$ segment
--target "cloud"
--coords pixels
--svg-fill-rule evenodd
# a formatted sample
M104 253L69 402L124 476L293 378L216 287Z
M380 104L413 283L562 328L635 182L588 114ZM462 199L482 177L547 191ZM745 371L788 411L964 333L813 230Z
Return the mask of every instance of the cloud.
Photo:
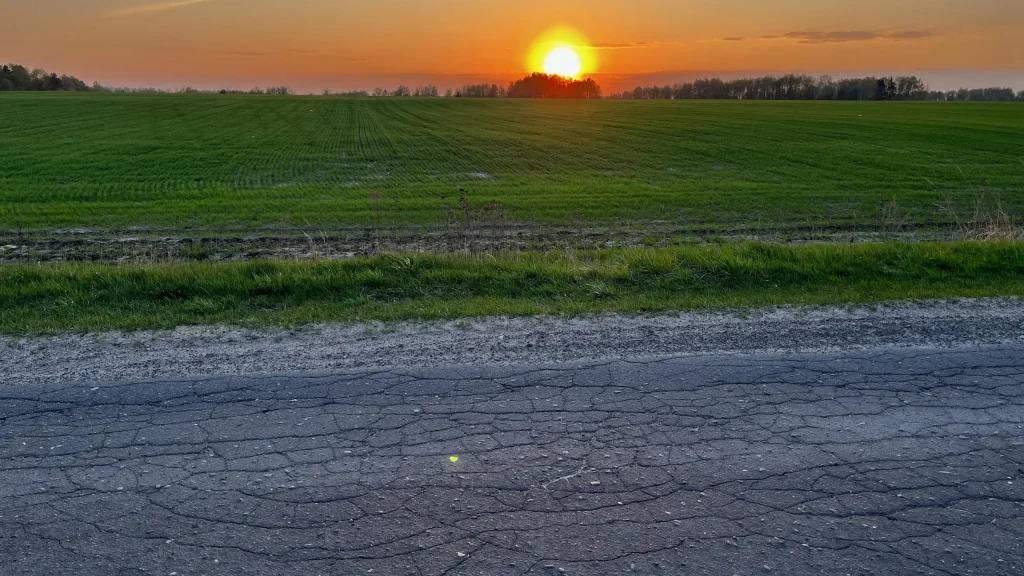
M632 42L628 43L594 43L589 46L589 48L611 50L616 49L645 48L653 46L653 44L649 42Z
M787 39L796 40L800 43L811 44L856 42L863 42L879 40L914 40L928 38L935 35L932 31L910 31L887 32L871 31L845 31L823 32L791 32L781 35Z
M903 32L897 32L888 34L885 38L896 40L907 40L922 39L932 37L936 34L929 31L905 31Z
M192 5L208 2L212 0L170 0L172 1L159 2L122 7L114 10L108 13L106 17L121 17L135 15L148 14L167 11Z
M840 31L838 32L791 32L783 34L783 38L797 40L803 43L834 43L851 42L868 41L876 39L877 35L873 32L863 31Z
M718 39L725 42L739 42L755 40L776 40L781 39L794 40L801 44L815 44L884 41L907 41L927 39L936 36L936 32L924 30L890 31L876 31L853 31L809 32L805 31L791 32L779 35L766 35L752 38L744 37L728 37Z
M221 50L209 50L204 52L204 54L222 56L245 56L264 57L272 55L268 52L246 51Z
M682 43L678 41L659 41L651 42L643 41L641 42L628 42L620 43L600 42L577 46L578 48L598 50L642 49L676 45Z

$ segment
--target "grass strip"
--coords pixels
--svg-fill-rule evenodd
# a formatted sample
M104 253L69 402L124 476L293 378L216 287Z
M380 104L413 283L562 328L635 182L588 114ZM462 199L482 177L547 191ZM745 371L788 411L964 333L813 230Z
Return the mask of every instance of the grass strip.
M864 303L917 299L1024 295L1024 242L952 242L784 246L752 242L700 247L490 255L388 255L339 261L263 261L220 263L130 264L19 264L0 267L0 333L19 335L85 331L153 329L221 323L253 327L295 325L318 322L450 318L495 315L567 314L653 311L781 305Z

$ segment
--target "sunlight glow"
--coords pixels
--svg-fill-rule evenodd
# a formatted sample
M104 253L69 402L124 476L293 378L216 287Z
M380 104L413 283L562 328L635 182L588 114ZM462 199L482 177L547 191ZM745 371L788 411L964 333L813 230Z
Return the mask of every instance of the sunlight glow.
M542 34L533 44L527 56L527 71L532 72L540 72L578 79L583 75L591 74L597 71L596 51L585 36L573 29L564 27L550 29Z
M575 79L580 73L582 69L582 63L577 53L571 47L559 47L551 51L544 60L544 73L551 75L555 75Z

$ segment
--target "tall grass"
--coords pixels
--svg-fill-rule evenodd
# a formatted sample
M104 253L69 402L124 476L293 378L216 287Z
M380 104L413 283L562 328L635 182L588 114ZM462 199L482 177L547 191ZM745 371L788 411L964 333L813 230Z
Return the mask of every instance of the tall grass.
M272 261L146 265L81 264L12 265L0 267L0 332L15 334L80 330L163 328L193 324L226 323L252 326L377 319L444 318L500 314L572 314L611 311L645 311L787 304L861 303L903 299L1024 295L1024 242L959 242L902 244L781 246L756 243L703 247L508 254L491 256L380 256L339 261Z

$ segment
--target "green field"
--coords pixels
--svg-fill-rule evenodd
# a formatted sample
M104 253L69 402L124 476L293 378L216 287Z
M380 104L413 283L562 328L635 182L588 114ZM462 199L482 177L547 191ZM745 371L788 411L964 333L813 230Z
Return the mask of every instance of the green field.
M938 205L952 202L966 212L981 198L998 201L1011 214L1024 209L1024 106L1017 104L915 103L628 101L555 101L214 96L59 94L2 94L0 104L0 235L17 230L236 230L447 223L495 213L512 222L566 222L667 221L711 229L741 225L854 227L879 223L887 206L896 208L888 217L913 226L949 221L949 214Z
M960 242L782 246L759 243L737 243L719 246L539 254L380 256L331 261L138 264L21 264L0 266L0 333L23 334L116 329L169 328L182 325L226 323L256 327L338 321L449 318L502 314L574 314L613 311L646 311L801 304L867 303L909 299L1024 295L1024 242Z

